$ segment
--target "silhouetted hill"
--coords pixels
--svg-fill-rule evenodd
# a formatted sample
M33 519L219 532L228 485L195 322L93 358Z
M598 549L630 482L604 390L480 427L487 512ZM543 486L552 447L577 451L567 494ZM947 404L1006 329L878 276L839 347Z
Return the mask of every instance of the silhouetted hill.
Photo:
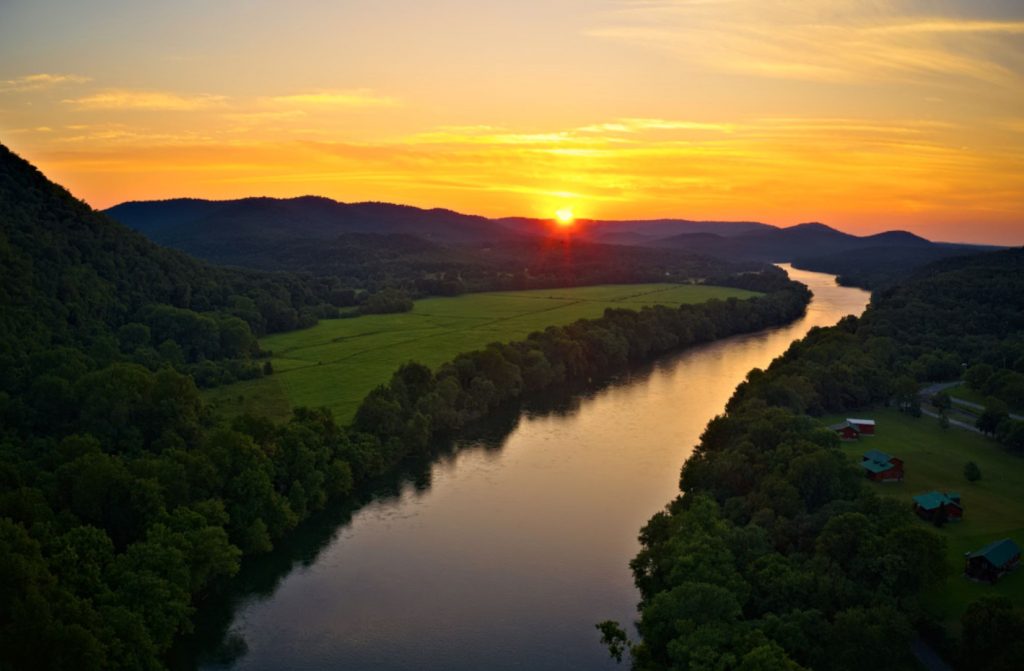
M675 247L726 258L744 258L775 262L791 261L795 259L821 258L840 259L843 255L870 248L875 250L884 249L890 262L903 263L902 259L909 263L919 256L928 260L958 253L973 253L990 248L968 245L950 245L934 243L907 231L891 231L868 236L854 236L817 222L776 229L758 230L729 237L719 235L693 234L676 236L656 241L657 246ZM859 262L871 263L871 258L857 255L844 261L843 267L855 267ZM936 249L932 256L921 250Z
M112 217L158 242L204 256L211 248L246 238L269 242L298 239L331 239L346 233L397 234L415 235L430 241L461 244L512 239L517 234L482 217L462 214L443 209L426 210L409 206L370 202L349 204L312 196L296 198L280 199L259 197L225 201L184 199L124 203L105 211Z
M418 295L483 290L701 278L760 267L758 262L729 263L679 249L656 249L638 245L627 247L612 246L583 233L591 224L574 229L571 239L552 234L551 223L524 219L515 226L441 209L428 210L384 203L347 204L312 196L291 199L251 198L228 201L210 201L190 199L126 203L107 210L110 215L159 242L219 264L268 270L283 270L339 278L346 287L372 290L400 286ZM616 222L607 235L640 243L649 239L642 233L632 233ZM664 222L644 228L676 230L679 222ZM743 224L734 230L759 230L760 224ZM537 225L536 235L527 234Z
M298 325L297 310L319 302L299 278L213 267L177 251L161 248L144 236L89 208L4 146L0 144L0 305L0 358L22 356L28 351L52 345L86 344L111 337L111 333L124 324L140 319L139 312L152 306L169 306L177 310L224 315L234 314L245 320L256 334ZM196 211L195 203L184 201L176 204L177 211Z
M969 256L990 248L961 245L929 243L925 245L865 247L857 249L856 253L844 252L827 255L795 258L792 262L793 266L800 269L837 274L837 282L844 285L873 289L889 285L909 277L919 269L936 261L952 257Z

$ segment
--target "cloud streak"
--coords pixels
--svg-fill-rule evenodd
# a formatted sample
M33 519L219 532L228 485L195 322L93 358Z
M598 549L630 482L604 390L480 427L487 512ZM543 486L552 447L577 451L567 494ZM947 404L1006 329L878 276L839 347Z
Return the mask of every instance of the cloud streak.
M89 82L91 78L79 75L65 74L39 73L6 80L0 80L0 93L35 91L51 88L66 84L79 84Z
M1024 76L1019 68L1024 56L1019 37L1024 31L1024 21L966 20L943 16L906 14L907 3L887 2L862 3L849 0L815 0L765 3L758 0L702 1L668 0L622 3L586 33L593 37L619 41L664 51L685 62L720 71L765 77L841 82L907 81L969 79L1006 87L1021 86Z
M274 96L266 100L273 104L320 108L322 107L335 108L393 107L400 103L397 99L379 94L369 89L354 89L350 90L330 90L316 91Z
M204 110L226 106L227 97L218 95L188 95L162 91L150 91L119 89L110 89L75 98L65 99L62 103L88 110L133 110L178 112Z

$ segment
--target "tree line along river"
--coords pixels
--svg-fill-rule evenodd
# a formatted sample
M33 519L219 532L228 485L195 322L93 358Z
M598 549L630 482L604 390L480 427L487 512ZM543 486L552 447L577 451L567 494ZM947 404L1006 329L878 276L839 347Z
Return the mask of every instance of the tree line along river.
M721 412L736 386L753 367L765 367L813 327L832 325L845 315L862 313L870 297L866 291L836 286L833 276L785 268L793 278L808 285L815 294L805 317L785 327L721 340L684 351L586 394L543 400L468 432L430 463L414 465L400 477L379 484L367 503L356 510L334 509L298 529L285 548L247 563L228 596L200 608L195 636L178 649L173 665L185 669L294 670L355 669L372 671L514 669L617 669L600 644L594 624L607 618L632 623L638 598L629 569L642 525L678 493L678 472L710 418Z

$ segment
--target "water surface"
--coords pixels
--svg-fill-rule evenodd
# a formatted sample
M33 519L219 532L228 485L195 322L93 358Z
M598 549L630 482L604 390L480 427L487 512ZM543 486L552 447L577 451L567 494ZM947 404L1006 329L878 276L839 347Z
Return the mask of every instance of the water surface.
M184 664L201 668L394 671L506 669L619 669L599 644L594 624L608 618L632 623L638 598L627 565L638 549L637 530L676 494L679 470L709 419L721 412L734 389L752 367L765 367L812 327L831 325L847 314L860 314L868 301L867 292L835 286L832 276L785 268L796 278L810 286L816 295L805 317L789 326L690 349L553 410L527 411L508 418L492 435L458 442L452 451L357 511L334 511L299 531L287 549L247 565L232 599L199 623L198 651Z

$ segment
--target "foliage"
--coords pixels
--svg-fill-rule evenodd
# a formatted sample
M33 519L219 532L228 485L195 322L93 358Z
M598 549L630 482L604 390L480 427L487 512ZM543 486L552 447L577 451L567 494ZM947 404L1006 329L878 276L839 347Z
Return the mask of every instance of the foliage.
M965 477L970 482L976 482L982 478L982 474L978 465L974 461L970 461L965 464L963 471Z
M944 538L920 526L903 503L875 496L840 450L837 437L806 416L894 402L902 409L912 409L917 383L944 379L1024 331L1024 249L938 263L906 283L877 293L862 319L848 318L831 328L815 329L765 371L753 370L728 403L727 414L712 420L680 475L681 496L649 521L640 534L642 549L631 564L642 597L639 630L643 640L632 649L635 669L732 668L767 645L777 650L781 663L813 668L904 668L920 597L944 582L947 568Z
M417 301L413 312L385 315L369 315L354 319L325 320L313 328L270 336L260 340L261 347L273 351L272 368L282 375L274 378L265 377L208 390L203 397L225 415L256 414L284 421L295 406L329 407L340 422L350 421L363 398L376 386L386 383L399 365L411 359L434 368L463 352L480 349L496 339L522 339L549 326L564 326L578 320L600 318L608 307L636 310L652 305L675 307L684 303L701 303L710 299L747 298L757 294L747 290L705 285L663 284L617 285L471 294L450 298L428 298ZM771 290L775 284L766 280L764 290Z

